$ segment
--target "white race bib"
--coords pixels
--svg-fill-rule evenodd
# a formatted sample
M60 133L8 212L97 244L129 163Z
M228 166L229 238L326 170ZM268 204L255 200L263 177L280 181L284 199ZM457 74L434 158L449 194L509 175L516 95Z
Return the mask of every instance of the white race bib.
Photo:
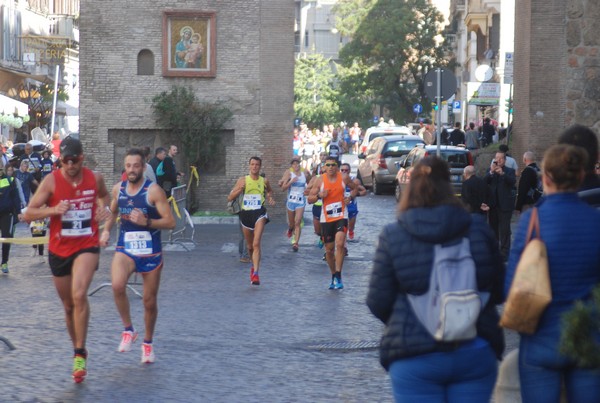
M303 188L293 187L291 187L290 190L288 197L288 201L294 203L303 203L304 199Z
M243 209L246 210L257 210L261 208L262 204L262 198L260 194L244 194L243 201Z
M62 215L62 223L61 236L83 236L92 235L91 221L92 219L92 209L83 209L81 210L69 210Z
M332 218L343 217L343 213L342 202L334 202L336 203L332 203L325 206L325 210L328 217Z
M126 252L135 256L151 255L153 251L152 237L149 231L132 231L124 233L124 248Z

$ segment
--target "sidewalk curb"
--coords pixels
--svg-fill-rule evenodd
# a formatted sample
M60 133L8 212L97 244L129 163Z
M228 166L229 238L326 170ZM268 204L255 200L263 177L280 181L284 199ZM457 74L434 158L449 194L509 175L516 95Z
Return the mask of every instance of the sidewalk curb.
M237 224L239 220L237 216L192 216L191 219L194 225L215 224Z

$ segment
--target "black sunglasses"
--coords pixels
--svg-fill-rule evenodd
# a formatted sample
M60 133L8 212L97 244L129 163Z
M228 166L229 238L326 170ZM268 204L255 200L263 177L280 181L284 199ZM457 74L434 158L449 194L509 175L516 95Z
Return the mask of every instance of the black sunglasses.
M330 167L337 166L337 164L335 163L327 163L323 165L326 165L324 166Z
M76 164L80 162L81 161L81 157L79 156L69 156L61 158L61 161L66 164L67 164L70 162L72 162L74 164Z

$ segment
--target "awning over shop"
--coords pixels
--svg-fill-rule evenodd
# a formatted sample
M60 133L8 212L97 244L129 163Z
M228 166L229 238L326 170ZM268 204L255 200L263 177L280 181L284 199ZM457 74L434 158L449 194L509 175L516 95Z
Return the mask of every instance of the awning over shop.
M0 94L0 113L7 115L16 113L18 117L28 116L28 105L6 96Z

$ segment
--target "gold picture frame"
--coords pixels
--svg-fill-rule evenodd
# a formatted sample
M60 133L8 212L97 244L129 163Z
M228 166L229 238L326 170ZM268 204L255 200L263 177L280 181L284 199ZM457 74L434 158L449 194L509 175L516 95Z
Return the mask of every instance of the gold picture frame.
M196 77L216 77L216 12L209 11L173 10L163 11L163 47L162 52L163 56L162 69L163 76Z

